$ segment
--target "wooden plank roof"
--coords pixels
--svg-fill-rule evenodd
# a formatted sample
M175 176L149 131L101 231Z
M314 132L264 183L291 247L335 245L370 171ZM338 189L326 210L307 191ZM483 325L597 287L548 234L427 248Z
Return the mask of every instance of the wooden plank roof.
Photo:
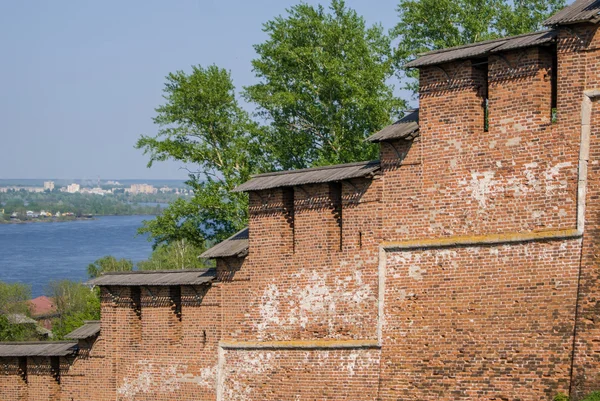
M393 124L385 127L378 132L367 138L367 141L374 142L380 142L393 139L404 139L411 140L419 135L419 110L417 109L411 111L404 117Z
M0 357L13 357L36 356L65 356L75 353L78 349L77 342L64 341L58 342L51 341L53 342L0 342Z
M209 249L199 256L202 258L233 257L241 257L247 255L248 251L249 232L249 228L245 228L232 236Z
M379 161L369 161L367 162L362 162L295 170L269 173L257 175L253 176L250 180L234 189L234 192L240 192L255 191L275 188L280 187L286 187L320 183L333 182L345 180L353 178L368 177L373 175L380 169L380 165Z
M92 321L85 321L83 326L81 326L65 336L66 338L76 340L82 339L86 339L98 335L100 332L101 322L97 320Z
M485 57L495 53L510 50L548 44L554 41L557 34L557 31L543 31L510 37L479 42L471 44L432 51L422 54L416 59L406 64L405 67L410 68L421 67L440 64L452 61L465 59Z
M600 21L600 0L577 0L572 4L564 8L542 23L547 26L559 25L563 25L584 22L589 22L596 23Z
M88 281L87 285L106 286L166 286L189 285L197 285L206 284L212 282L216 275L215 269L189 269L187 270L173 270L151 271L117 272L113 272L105 273L98 277Z

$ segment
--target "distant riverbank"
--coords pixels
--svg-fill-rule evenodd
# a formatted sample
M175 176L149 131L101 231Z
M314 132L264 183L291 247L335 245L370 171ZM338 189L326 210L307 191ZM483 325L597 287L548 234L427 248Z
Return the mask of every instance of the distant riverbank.
M82 220L86 221L95 219L95 217L70 217L48 218L43 218L22 220L18 219L0 220L0 224L25 224L46 223L58 223L65 222L82 221Z

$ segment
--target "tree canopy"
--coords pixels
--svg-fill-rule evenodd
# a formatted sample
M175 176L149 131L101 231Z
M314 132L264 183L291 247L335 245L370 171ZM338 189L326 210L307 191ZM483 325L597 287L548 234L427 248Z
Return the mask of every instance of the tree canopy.
M245 98L258 106L258 113L269 125L268 143L275 163L283 169L308 167L367 160L378 157L376 147L364 142L365 138L388 124L405 104L395 96L388 80L394 73L391 55L391 42L381 25L367 26L364 19L341 0L332 0L328 11L322 6L300 4L289 9L287 16L280 16L264 24L264 30L269 36L265 42L254 47L259 57L251 62L259 83L245 88Z
M391 33L399 42L394 55L400 77L409 78L408 86L416 91L416 85L413 79L418 75L416 71L405 72L402 67L408 61L416 57L419 53L491 39L537 31L542 28L542 22L564 6L565 0L519 0L515 1L501 0L401 0L398 7L399 21Z
M105 272L112 272L129 271L133 270L133 262L124 258L118 259L112 256L106 256L99 259L88 265L87 270L89 278L94 278L99 276Z
M53 300L57 310L57 318L53 319L52 330L57 339L62 339L67 334L79 327L83 325L85 320L98 320L100 317L100 302L98 289L92 289L82 284L68 280L54 281L50 284L49 293Z
M193 167L187 183L194 191L194 197L190 201L180 200L173 203L161 216L145 225L142 231L150 234L155 240L155 245L184 239L201 248L207 239L223 239L246 224L247 216L247 195L230 192L234 187L247 180L251 174L263 170L266 158L261 146L262 130L238 104L233 83L229 72L213 65L205 68L200 66L193 67L191 74L180 71L168 75L164 90L165 104L156 109L157 115L153 120L160 128L157 136L141 136L136 146L150 156L149 167L155 161L176 160Z
M15 313L27 315L29 314L29 307L28 302L31 298L31 289L29 286L19 283L10 283L0 282L0 314L13 314Z
M156 246L184 239L199 249L227 237L247 225L247 195L230 192L234 187L249 179L250 175L266 171L367 160L376 157L376 147L364 144L364 138L384 126L396 117L403 102L393 95L393 87L386 82L393 74L390 39L380 26L367 27L362 17L339 0L332 0L329 13L321 6L315 7L303 4L292 7L286 17L278 17L263 26L270 39L255 47L259 57L252 62L259 83L244 89L245 100L256 106L261 125L239 106L230 73L213 65L208 67L194 66L190 74L180 71L168 75L164 90L165 104L157 108L154 121L160 129L157 136L141 136L136 146L150 156L149 167L155 162L170 159L192 166L187 184L195 191L192 201L178 200L154 220L147 222L141 231L150 234Z

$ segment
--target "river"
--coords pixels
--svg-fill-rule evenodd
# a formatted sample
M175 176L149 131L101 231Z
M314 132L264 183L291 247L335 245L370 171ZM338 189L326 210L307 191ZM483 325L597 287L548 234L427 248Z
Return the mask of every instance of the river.
M0 224L0 281L25 283L31 286L33 297L45 294L49 283L55 280L67 279L84 282L87 278L87 266L101 257L111 255L120 258L131 259L134 263L147 259L151 253L151 243L143 236L136 236L137 229L142 225L142 221L152 219L152 216L104 216L94 220L50 223L8 224Z

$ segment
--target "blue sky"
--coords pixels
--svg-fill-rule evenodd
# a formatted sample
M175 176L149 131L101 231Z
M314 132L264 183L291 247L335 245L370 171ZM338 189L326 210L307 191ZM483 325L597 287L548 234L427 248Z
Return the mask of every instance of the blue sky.
M214 63L231 71L237 88L254 83L250 62L255 55L252 45L263 41L262 24L298 2L290 0L209 0L45 1L0 1L0 178L114 178L175 179L185 178L187 174L174 163L158 163L150 169L146 168L147 157L132 147L140 134L155 134L156 128L151 121L156 107L163 102L161 96L165 75L176 70L190 70L190 65ZM357 10L370 23L381 22L386 29L395 25L397 0L347 0L347 5ZM319 1L306 1L315 5Z

